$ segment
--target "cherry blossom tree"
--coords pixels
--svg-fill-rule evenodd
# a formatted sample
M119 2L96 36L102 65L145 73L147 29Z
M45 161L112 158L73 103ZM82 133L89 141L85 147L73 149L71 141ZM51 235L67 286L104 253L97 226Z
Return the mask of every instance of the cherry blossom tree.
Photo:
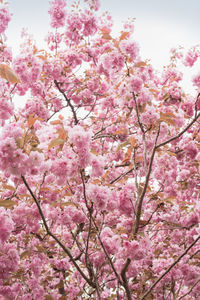
M134 39L134 26L128 21L116 38L112 33L112 17L108 14L99 15L99 0L88 0L80 6L75 2L70 8L64 0L52 0L49 9L52 31L47 34L47 49L39 49L28 33L22 33L23 44L18 56L6 44L6 29L11 17L8 6L1 0L0 17L1 42L0 47L0 123L0 185L1 189L0 214L0 299L40 300L89 299L199 299L200 289L200 204L199 200L200 182L199 168L200 129L199 125L200 107L200 72L192 78L196 91L195 98L182 89L182 74L177 67L180 62L191 68L200 56L199 47L193 47L185 54L184 50L172 49L170 64L159 74L148 61L141 60L139 46ZM22 97L26 99L25 105L17 105Z

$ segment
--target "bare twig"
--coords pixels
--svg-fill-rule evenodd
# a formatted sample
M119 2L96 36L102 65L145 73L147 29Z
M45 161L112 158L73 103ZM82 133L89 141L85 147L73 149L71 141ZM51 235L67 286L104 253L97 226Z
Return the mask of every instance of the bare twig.
M144 151L144 162L145 176L147 175L147 170L148 172L147 167L147 156L146 141L146 137L145 133L143 133L143 137Z
M96 288L98 299L101 300L102 299L101 296L100 289L96 276L95 278Z
M92 210L90 210L89 215L89 226L87 240L86 244L85 257L85 263L87 267L88 265L88 256L89 242L91 233L92 225Z
M91 139L95 140L101 138L113 138L111 139L117 140L117 136L116 135L108 134L98 134L100 135L96 135Z
M11 91L10 92L11 95L17 85L17 83L15 83ZM12 102L12 101L11 100L11 102Z
M197 115L197 110L198 112L197 104L200 96L200 92L197 96L195 103L195 118Z
M83 186L83 194L85 203L89 213L91 212L92 209L93 211L92 204L90 208L87 200L86 189L84 177L84 173L83 175L84 170L81 170L80 173Z
M126 60L125 63L127 70L127 75L129 78L130 74L130 71Z

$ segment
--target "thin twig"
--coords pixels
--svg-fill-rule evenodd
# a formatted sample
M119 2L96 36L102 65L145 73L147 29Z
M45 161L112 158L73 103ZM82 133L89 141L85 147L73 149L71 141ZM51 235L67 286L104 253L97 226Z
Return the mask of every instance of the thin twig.
M198 108L197 105L200 95L200 92L197 96L195 103L195 118L197 115Z
M95 278L96 288L98 299L101 300L102 298L101 299L100 289L96 276Z
M40 195L42 186L44 183L46 176L46 174L48 173L44 172L42 181L39 187L38 196L38 200L40 203Z
M145 133L143 133L143 137L144 151L144 162L145 176L147 175L147 150L146 147L147 149L146 144L146 137Z
M117 140L117 136L116 135L108 134L98 134L100 135L96 135L91 139L95 140L101 138L113 138L111 139Z
M120 284L123 286L123 283L120 278L116 270L112 261L112 260L107 252L107 250L106 250L104 245L101 239L99 230L97 225L93 217L92 216L92 220L95 227L97 231L97 236L103 250L108 260L115 275Z
M194 288L200 281L200 279L198 279L195 283L190 289L188 292L181 296L178 300L180 300L184 298L185 296L189 295Z
M123 173L116 178L111 181L110 184L112 184L121 179L125 176L132 172L134 169L134 167L132 168L126 172L124 173Z
M96 106L97 98L96 96L96 99L93 105L92 106L92 107L88 113L87 113L85 117L81 119L82 121L86 119L92 112L95 106Z
M135 93L132 93L135 104L137 118L139 126L143 134L145 134L145 131L142 123L140 119L138 108L136 98Z
M100 237L100 232L98 227L92 215L93 208L92 207L90 208L88 204L86 193L85 181L84 180L83 172L81 169L81 172L80 172L83 185L83 193L86 206L90 215L92 221L97 231L97 236L103 250L110 264L112 269L116 276L121 285L122 283L122 281L121 281L119 276L115 268L111 259L106 250L102 241Z
M68 105L66 105L64 106L60 109L56 111L53 113L52 114L46 121L48 122L55 114L59 112L63 109L68 107Z
M80 173L83 186L83 194L85 203L89 213L90 213L90 212L92 209L92 204L90 208L87 200L86 189L84 177L84 173L83 175L84 170L81 170Z
M149 218L145 223L146 224L144 224L138 227L141 228L142 228L149 224L155 212L158 210L159 206L160 205L157 205L155 210L154 210Z
M180 132L175 136L161 143L156 146L156 150L161 147L177 139L183 135L192 125L196 122L200 115L200 113L198 113L192 121Z
M138 179L137 175L136 162L136 149L135 147L133 153L134 167L135 181L135 185L137 193L137 200L139 197L139 192Z

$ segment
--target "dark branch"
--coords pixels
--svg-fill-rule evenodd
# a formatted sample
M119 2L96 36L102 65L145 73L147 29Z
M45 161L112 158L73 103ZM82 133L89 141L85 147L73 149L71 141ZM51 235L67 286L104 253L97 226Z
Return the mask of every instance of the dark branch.
M150 161L146 178L144 188L143 188L141 196L140 196L138 205L137 209L136 218L136 222L134 230L134 235L136 235L138 231L139 227L140 217L141 217L142 205L144 197L145 196L149 181L151 172L152 171L152 167L155 154L156 150L157 141L159 136L160 130L160 123L159 126L153 149Z
M129 288L128 283L126 276L126 273L130 264L131 260L128 258L124 267L121 272L121 276L123 281L123 285L126 291L127 297L128 300L132 300L131 293Z
M134 169L134 167L132 168L126 172L124 173L123 173L111 181L110 184L112 184L121 179L125 176L132 172Z
M111 258L110 257L101 239L99 229L93 217L92 216L92 220L95 227L97 231L97 236L103 250L108 260L115 275L120 284L123 286L123 283L120 278L115 268Z
M79 121L78 120L74 107L71 103L71 100L67 97L65 93L62 89L59 84L55 79L54 82L57 88L61 93L64 97L68 104L71 109L71 111L72 111L75 122L76 126L77 125Z
M191 292L194 288L200 281L200 279L198 279L190 289L188 292L181 296L178 300L181 300L182 299L191 293Z
M91 281L84 273L80 268L76 261L74 259L69 249L63 245L63 244L50 230L47 223L40 205L38 201L30 187L27 182L24 176L22 175L21 177L24 183L32 197L38 209L39 213L41 217L45 228L48 235L52 237L57 243L64 251L68 256L77 270L81 275L84 279L91 287L96 288L96 284Z
M162 279L165 275L169 273L172 268L182 259L195 244L199 241L200 237L200 234L187 249L186 247L186 250L177 258L163 274L155 281L149 289L142 297L140 300L144 300L149 294L153 289Z
M196 122L200 115L200 113L197 114L195 113L196 116L194 118L182 131L175 136L169 139L164 142L161 143L156 146L156 150L161 147L177 139L183 135L192 125Z
M136 111L138 123L141 130L144 135L145 133L145 131L142 123L141 122L140 118L137 104L136 97L134 93L132 93L133 95L133 97L135 104Z

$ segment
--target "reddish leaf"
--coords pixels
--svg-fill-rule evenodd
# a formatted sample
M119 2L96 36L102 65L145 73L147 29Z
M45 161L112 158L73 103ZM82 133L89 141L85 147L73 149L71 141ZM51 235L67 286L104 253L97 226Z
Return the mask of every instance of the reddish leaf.
M31 128L34 124L37 119L39 118L33 116L35 115L31 114L29 117L28 122L28 127Z
M62 124L61 120L53 120L55 121L51 121L50 124L55 125Z
M121 32L120 41L126 39L128 37L129 33L130 32L123 31Z
M134 65L134 67L139 67L137 68L142 67L148 66L147 65L147 63L142 61L139 62Z

